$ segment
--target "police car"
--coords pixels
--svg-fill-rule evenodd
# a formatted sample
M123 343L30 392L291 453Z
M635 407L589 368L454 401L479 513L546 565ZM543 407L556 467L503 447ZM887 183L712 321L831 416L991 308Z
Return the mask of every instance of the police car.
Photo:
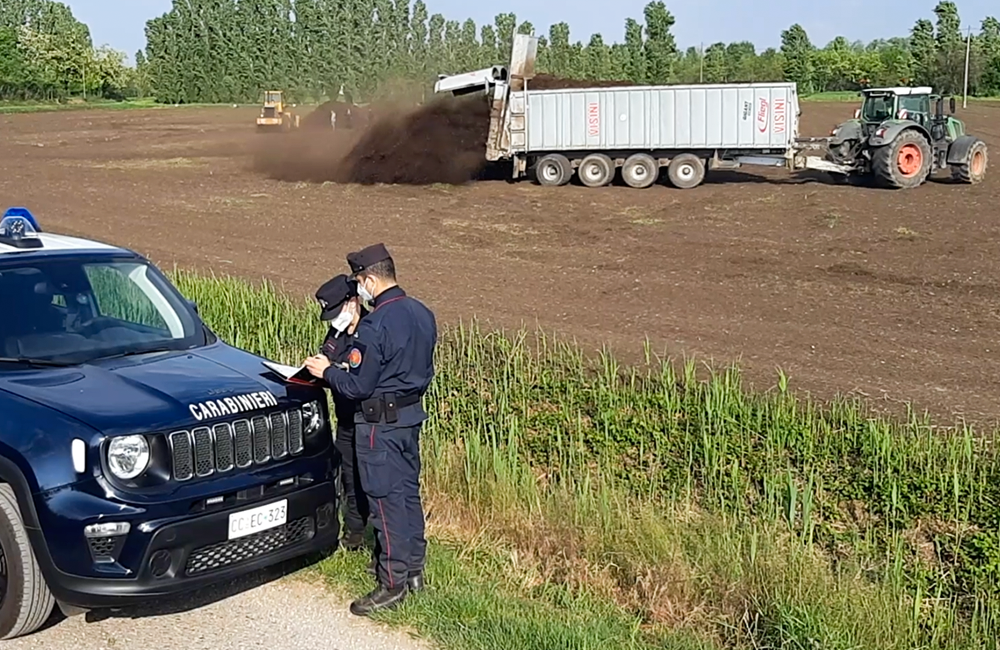
M28 210L13 207L0 218L0 473L0 639L31 633L44 623L57 603L67 615L183 592L295 557L335 546L339 537L332 447L326 399L320 388L287 383L264 366L261 358L223 343L202 323L194 305L185 299L155 266L135 252L105 244L44 232Z

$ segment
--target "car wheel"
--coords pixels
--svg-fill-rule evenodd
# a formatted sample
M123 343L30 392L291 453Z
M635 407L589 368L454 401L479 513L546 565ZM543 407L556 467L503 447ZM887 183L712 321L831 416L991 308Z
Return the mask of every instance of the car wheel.
M31 547L13 489L8 484L0 484L0 639L7 640L32 633L44 624L52 612L55 601L47 586Z

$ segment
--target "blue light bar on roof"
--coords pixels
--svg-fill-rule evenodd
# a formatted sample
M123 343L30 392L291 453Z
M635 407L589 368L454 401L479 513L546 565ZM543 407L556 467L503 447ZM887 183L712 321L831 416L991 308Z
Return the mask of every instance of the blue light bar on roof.
M36 219L27 208L21 207L11 207L4 213L3 218L12 217L21 217L28 221L28 222L36 233L41 233L42 231Z

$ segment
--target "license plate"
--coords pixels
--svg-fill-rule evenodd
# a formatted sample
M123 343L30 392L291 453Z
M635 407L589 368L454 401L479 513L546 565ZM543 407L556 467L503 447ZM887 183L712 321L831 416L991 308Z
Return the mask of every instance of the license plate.
M228 540L235 539L281 526L287 522L287 499L241 512L234 513L229 516Z

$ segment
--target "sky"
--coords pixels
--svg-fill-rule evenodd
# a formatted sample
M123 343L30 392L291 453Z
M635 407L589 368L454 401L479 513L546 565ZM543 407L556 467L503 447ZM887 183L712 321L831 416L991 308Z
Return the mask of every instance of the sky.
M840 34L853 41L905 35L919 18L933 18L932 11L938 0L877 0L879 12L871 13L872 0L844 0L830 5L814 0L665 0L676 21L673 31L680 49L716 42L751 41L760 49L780 46L780 32L796 22L804 26L814 44L822 46ZM463 21L471 17L480 25L502 12L515 12L519 22L527 20L533 23L538 34L546 33L552 23L566 21L571 27L571 39L586 42L592 33L601 33L607 43L622 41L626 17L642 20L642 10L649 0L508 0L493 3L462 0L425 0L430 13L442 13L447 19ZM130 61L145 44L144 29L145 21L170 10L171 0L64 0L77 18L89 25L95 45L107 44L128 54ZM1000 17L1000 4L995 0L957 0L964 28L970 26L977 30L982 19L989 15Z

